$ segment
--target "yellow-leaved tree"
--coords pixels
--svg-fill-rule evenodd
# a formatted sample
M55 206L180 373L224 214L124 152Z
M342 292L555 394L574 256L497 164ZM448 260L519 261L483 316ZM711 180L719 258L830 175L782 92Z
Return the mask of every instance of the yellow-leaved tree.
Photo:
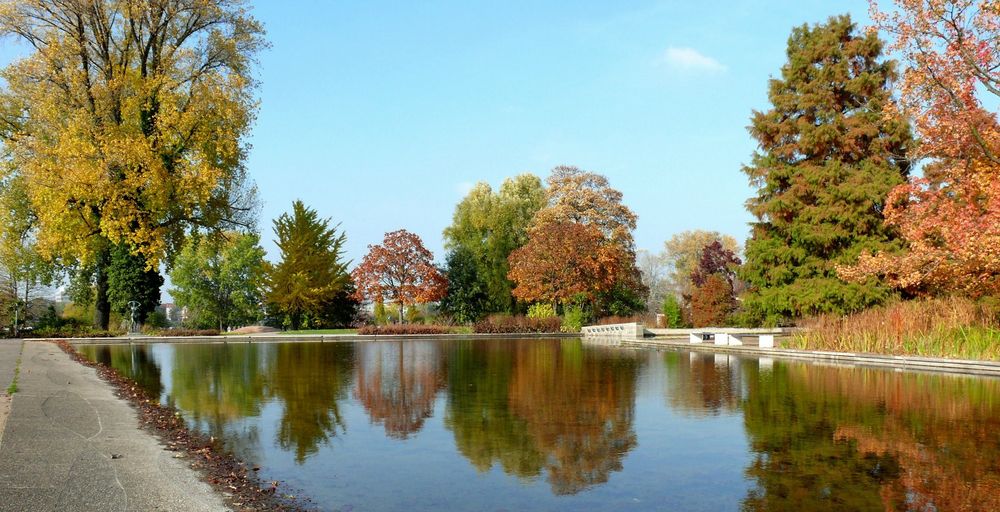
M38 220L37 243L43 256L94 267L98 326L108 327L107 266L112 246L124 245L153 268L178 248L188 230L228 228L252 222L256 194L243 165L248 146L245 139L256 112L254 68L255 56L266 44L262 25L251 16L244 0L0 0L0 34L25 42L28 53L0 71L0 139L11 169L20 175Z

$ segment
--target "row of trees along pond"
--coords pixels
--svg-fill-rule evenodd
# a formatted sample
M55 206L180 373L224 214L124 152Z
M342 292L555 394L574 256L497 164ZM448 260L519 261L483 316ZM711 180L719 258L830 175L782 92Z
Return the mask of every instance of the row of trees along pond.
M532 174L509 178L497 190L480 183L457 205L452 224L445 229L446 265L439 269L417 236L402 230L390 233L350 272L343 256L344 233L301 203L273 222L281 261L266 263L255 231L259 197L246 169L247 136L256 112L254 67L257 53L268 45L262 25L237 2L164 0L124 9L119 1L67 2L13 2L0 10L0 30L32 50L0 71L0 133L4 154L0 195L3 230L0 251L6 307L15 325L23 320L34 289L65 279L74 306L60 317L52 311L40 316L53 325L92 309L97 328L108 329L113 312L125 316L134 305L141 322L157 304L162 270L171 273L174 295L196 324L225 328L270 318L288 327L345 325L357 321L358 304L371 301L379 318L392 308L411 320L431 312L424 304L437 303L439 312L462 324L493 313L586 317L625 316L661 308L671 325L716 323L785 324L810 315L859 311L893 299L957 293L978 297L997 296L1000 287L1000 125L990 107L1000 95L1000 15L991 5L964 1L898 0L886 11L873 2L874 30L860 30L847 15L793 29L787 45L787 62L769 84L770 109L753 112L749 130L759 147L743 170L756 192L746 204L756 220L743 250L732 238L709 232L688 232L673 238L662 255L637 252L632 235L637 218L603 175L557 166L545 182Z

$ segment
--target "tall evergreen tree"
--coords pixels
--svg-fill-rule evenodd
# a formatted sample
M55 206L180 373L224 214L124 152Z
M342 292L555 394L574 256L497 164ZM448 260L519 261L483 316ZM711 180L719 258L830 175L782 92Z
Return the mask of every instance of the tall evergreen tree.
M305 206L302 202L297 200L293 204L292 214L284 213L274 221L274 231L281 258L269 273L269 289L267 298L287 319L291 329L299 329L307 318L318 322L324 311L328 310L331 302L343 296L339 294L350 281L346 263L342 261L343 245L347 239L344 233L337 234L337 226L330 226L330 219L320 219L316 211Z
M123 319L130 319L132 311L129 303L133 301L138 303L135 316L136 323L144 323L149 313L153 312L160 303L160 288L164 281L158 270L147 268L147 258L141 254L133 253L130 247L120 243L111 250L110 263L107 268L108 276L108 291L107 295L111 310L121 315Z
M873 33L859 34L848 15L829 18L828 23L794 28L788 42L788 62L781 69L781 77L770 81L769 98L773 107L765 112L754 111L749 131L760 145L750 164L743 169L758 192L746 205L757 218L747 243L742 277L751 288L743 303L752 322L785 323L803 315L854 311L886 301L891 290L873 280L848 284L837 277L835 265L853 263L862 251L897 251L902 245L893 232L883 225L883 211L888 192L907 177L910 164L903 158L912 142L910 126L897 112L889 88L896 75L894 62L882 59L883 42Z

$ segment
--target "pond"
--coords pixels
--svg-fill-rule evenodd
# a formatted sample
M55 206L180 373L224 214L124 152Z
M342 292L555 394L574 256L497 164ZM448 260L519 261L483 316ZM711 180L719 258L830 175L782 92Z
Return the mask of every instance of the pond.
M1000 380L876 369L832 366L711 353L625 349L566 339L245 344L174 344L82 346L87 357L113 365L180 410L191 426L223 440L228 449L261 468L261 476L302 490L325 510L389 511L486 510L1000 510Z

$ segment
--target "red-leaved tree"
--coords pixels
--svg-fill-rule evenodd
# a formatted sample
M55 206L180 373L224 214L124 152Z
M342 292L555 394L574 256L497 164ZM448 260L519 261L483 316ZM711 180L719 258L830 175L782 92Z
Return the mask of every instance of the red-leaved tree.
M437 301L444 297L447 291L447 280L433 264L433 254L423 246L421 239L416 235L405 230L399 230L385 234L382 245L369 245L369 252L351 273L356 286L355 298L359 300L368 300L378 303L394 302L399 304L402 310L407 306Z

